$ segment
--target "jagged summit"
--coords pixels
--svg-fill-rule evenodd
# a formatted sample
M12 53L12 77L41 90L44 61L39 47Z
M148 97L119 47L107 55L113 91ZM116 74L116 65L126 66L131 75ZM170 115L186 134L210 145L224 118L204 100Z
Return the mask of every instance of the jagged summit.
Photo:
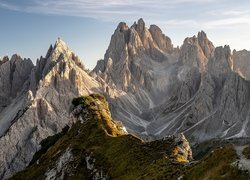
M239 129L243 129L245 136L247 131L242 122L249 122L246 118L248 103L244 100L245 94L248 90L246 83L233 72L233 59L229 46L215 48L213 44L209 39L204 31L200 31L197 35L185 39L182 46L178 49L174 48L169 38L163 34L160 28L152 24L148 30L142 18L129 27L126 23L120 23L113 35L103 60L98 61L94 71L108 83L113 85L118 89L126 92L127 96L125 95L121 98L114 99L113 111L116 119L121 119L127 128L131 131L147 136L152 135L158 137L168 134L173 134L179 132L185 132L194 137L194 141L209 139L214 136L227 137L237 134L242 134ZM204 128L198 128L202 125L214 128L214 124L220 125L222 129L215 131L209 131ZM240 87L234 91L234 95L229 95L227 100L223 94L228 94L228 89L231 89L235 83ZM226 112L237 111L235 114L244 114L242 117L226 113ZM235 126L231 127L225 123L224 125L224 120L228 122L234 122ZM241 109L236 108L236 104L242 104ZM124 102L120 107L115 104L120 102ZM236 122L235 119L242 119ZM200 125L196 127L196 122Z
M104 60L98 61L98 63L94 70L95 73L102 73L101 77L106 80L109 84L115 84L119 88L126 91L136 89L140 86L146 86L144 77L147 76L148 80L152 76L146 72L152 65L154 63L167 63L173 60L172 56L174 49L172 44L170 38L164 35L160 29L160 28L154 25L149 30L145 25L144 19L139 19L137 23L135 22L130 28L126 23L122 22L120 23L111 38L109 46L104 56ZM147 86L151 86L150 84Z
M249 62L250 56L250 51L244 50L238 51L234 50L233 53L233 67L234 71L241 75L241 76L245 78L243 79L250 80L250 60Z
M170 38L169 37L164 35L161 29L156 25L150 25L150 26L149 30L152 36L159 48L171 54L172 52L173 54L174 48Z
M0 57L0 65L3 64L8 61L14 62L18 60L23 60L21 56L22 55L17 54L13 54L10 59L8 55L7 57L7 55L2 58L2 60ZM25 57L24 60L26 60ZM30 60L29 57L28 60Z
M0 57L0 65L4 64L5 62L9 61L9 57L7 56L5 56L1 59Z
M138 23L134 22L134 24L130 27L135 29L136 29L136 31L140 34L138 35L143 35L144 31L145 33L146 27L144 20L141 18L136 22Z
M58 37L53 47L52 45L51 45L48 51L50 56L53 56L53 59L58 59L60 55L66 56L64 57L68 59L69 59L71 54L73 53L65 42L59 37Z
M142 19L140 19L130 27L125 23L120 23L115 30L103 59L99 61L91 74L85 71L79 59L61 39L56 40L55 44L50 46L45 57L41 57L34 66L29 59L23 60L15 54L12 59L6 58L0 62L7 61L0 65L0 127L0 156L0 179L4 178L25 167L32 158L32 154L40 148L39 143L42 139L59 132L67 124L71 124L72 120L70 103L74 97L86 95L93 93L103 93L109 102L112 118L122 121L128 131L148 140L152 140L175 134L182 133L194 144L215 138L221 138L250 137L250 118L249 82L239 76L235 71L247 77L249 55L246 51L232 53L228 46L215 48L203 30L193 37L186 38L180 48L175 48L172 44L171 39L164 34L158 26L154 25L147 27ZM238 62L243 62L244 66L240 66Z
M59 37L58 37L54 45L54 46L53 50L56 51L67 54L68 53L72 53L72 52L66 43Z
M54 66L60 62L74 63L75 64L80 68L82 69L86 69L85 68L80 59L68 46L61 38L58 38L55 43L54 46L50 45L50 46L45 57L39 57L41 58L37 60L36 66L38 79L40 79L46 75Z
M121 31L121 32L130 28L128 26L127 23L124 22L120 22L117 27L117 29Z
M39 147L39 143L42 138L55 134L59 131L66 125L71 123L70 115L68 112L70 108L70 103L74 97L100 91L102 86L85 71L79 59L62 40L57 40L54 46L50 46L47 55L38 59L35 67L30 60L15 60L20 58L16 55L12 58L14 62L8 61L0 66L0 85L1 89L0 96L0 147L1 145L0 153L2 158L0 158L0 179L4 178L26 166L31 159L33 154Z
M51 44L47 51L47 53L45 57L45 59L50 59L58 61L63 59L66 60L70 60L75 59L77 58L80 62L80 60L75 53L73 53L69 46L61 39L63 38L58 37L53 46L52 44Z
M67 46L65 42L63 41L61 37L58 37L55 43L55 46L60 44L64 46Z
M198 68L200 72L204 72L206 68L206 66L210 58L213 57L215 48L213 44L208 38L205 32L204 31L200 31L197 36L189 37L185 38L185 39L182 46L181 45L181 50L179 58L179 62L183 63L181 64L186 64L197 67Z

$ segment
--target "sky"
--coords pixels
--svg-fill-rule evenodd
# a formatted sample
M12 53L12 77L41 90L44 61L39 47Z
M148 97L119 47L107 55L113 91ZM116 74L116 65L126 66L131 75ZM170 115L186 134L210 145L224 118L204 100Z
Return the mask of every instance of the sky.
M151 24L155 24L159 26L166 35L170 37L175 47L180 46L185 38L195 35L201 30L205 31L209 39L213 42L215 46L230 45L231 49L241 50L244 49L250 50L250 0L244 0L239 1L233 0L0 0L0 57L17 53L26 58L31 58L34 62L41 56L45 56L50 44L54 44L58 37L62 38L69 46L81 59L84 65L89 69L93 69L96 64L96 61L103 58L111 37L119 22L123 21L131 25L140 18L143 18L148 28Z

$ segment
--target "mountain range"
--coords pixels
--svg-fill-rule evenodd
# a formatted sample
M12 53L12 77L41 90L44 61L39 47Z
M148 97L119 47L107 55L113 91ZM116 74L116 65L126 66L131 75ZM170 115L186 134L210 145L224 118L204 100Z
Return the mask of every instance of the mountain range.
M102 93L108 101L111 114L112 122L121 121L124 126L125 131L136 135L138 139L150 142L182 133L189 141L192 146L214 140L228 140L240 138L248 138L250 134L250 74L248 68L250 52L246 50L232 52L229 46L214 47L213 43L208 39L206 34L202 31L196 36L186 38L181 47L174 47L170 38L165 35L157 25L151 25L148 29L142 18L129 27L126 23L122 22L117 26L103 59L98 61L96 67L91 71L87 70L79 58L66 44L62 39L58 38L54 45L49 47L46 55L37 60L35 66L30 59L22 59L17 53L11 57L3 57L0 61L0 154L0 179L9 177L28 166L33 159L33 155L41 149L40 143L44 138L60 133L65 126L75 127L76 119L72 111L76 110L72 103L73 99L80 96L85 96L95 93Z

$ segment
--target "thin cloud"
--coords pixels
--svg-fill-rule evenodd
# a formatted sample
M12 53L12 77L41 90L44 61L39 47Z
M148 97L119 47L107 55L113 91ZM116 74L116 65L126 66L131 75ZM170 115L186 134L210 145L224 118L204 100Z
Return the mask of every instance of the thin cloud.
M13 3L10 1L4 0L0 0L0 7L7 9L18 11L22 11L30 13L48 14L74 16L86 17L95 18L102 18L100 19L108 18L109 13L111 20L114 14L122 15L136 15L139 13L142 15L148 16L148 13L154 12L158 12L158 10L166 10L177 7L180 5L191 3L196 3L201 4L214 2L216 0L174 0L176 1L170 0L159 0L155 1L149 0L98 0L94 1L90 0L70 0L72 1L64 0L27 0L27 3L23 4L23 2ZM102 13L104 16L102 17Z
M249 26L250 25L250 21L249 20L250 16L241 16L243 17L228 18L216 20L205 23L204 26L205 27L208 29L212 29L224 27L224 28L227 27L232 27L236 25L245 25Z
M159 21L154 22L158 25L165 26L169 28L184 28L182 27L189 28L200 28L200 23L197 22L197 21L189 19L185 20L175 19L171 19L173 20Z
M15 11L20 11L21 9L17 6L11 4L5 3L1 1L0 2L0 7L4 9L14 10Z
M163 24L173 28L195 28L204 29L202 28L211 29L221 27L228 27L234 25L249 25L250 10L244 10L244 6L239 9L232 9L220 8L221 0L219 4L216 0L157 0L154 1L150 0L97 0L70 0L72 1L64 0L33 0L19 1L6 0L0 0L0 8L30 13L53 15L73 16L82 17L93 18L104 21L117 21L125 18L131 20L142 17L158 24ZM213 6L218 8L212 11L205 8L209 5ZM205 9L204 11L200 10L203 8ZM216 4L219 6L214 6Z
M231 10L225 9L215 10L206 12L207 15L216 16L225 16L230 17L234 16L235 18L235 16L250 15L250 11L248 10L246 10L242 8L242 9L233 10L229 9Z

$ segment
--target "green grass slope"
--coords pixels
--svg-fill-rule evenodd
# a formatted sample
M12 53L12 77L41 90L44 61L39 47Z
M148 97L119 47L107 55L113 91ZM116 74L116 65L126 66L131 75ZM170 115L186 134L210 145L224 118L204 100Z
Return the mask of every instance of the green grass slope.
M24 170L15 175L10 179L28 179L45 179L49 177L52 179L92 179L97 178L134 180L137 179L188 179L192 180L213 179L250 179L248 172L239 170L237 166L233 165L233 162L237 161L237 156L235 151L231 145L226 145L222 148L217 148L206 156L196 163L181 163L177 161L181 158L181 154L176 156L176 146L171 139L152 141L154 142L145 142L141 139L133 135L124 133L121 124L112 120L108 107L108 104L103 96L95 94L90 96L75 98L72 103L74 106L74 116L79 119L69 129L65 128L62 132L52 137L49 137L43 141L41 150L36 153L31 164ZM80 112L75 110L80 108Z
M81 106L86 110L84 114L78 114L88 120L82 123L78 121L65 133L60 133L60 137L49 149L45 152L37 152L35 158L36 161L24 170L15 175L10 179L45 179L52 168L56 173L53 178L62 177L66 179L89 179L100 176L112 179L175 179L180 175L181 171L182 165L177 163L173 163L171 156L172 149L174 149L173 142L166 140L162 140L146 143L141 139L133 135L124 133L121 129L121 124L114 122L111 118L107 103L104 97L100 95L90 95L92 96L76 98L73 101L74 106ZM71 157L69 161L63 164L63 170L58 169L60 158L70 149ZM44 140L45 144L50 144L49 140ZM48 137L53 140L58 138ZM92 167L88 167L90 163ZM86 160L88 158L91 160Z

